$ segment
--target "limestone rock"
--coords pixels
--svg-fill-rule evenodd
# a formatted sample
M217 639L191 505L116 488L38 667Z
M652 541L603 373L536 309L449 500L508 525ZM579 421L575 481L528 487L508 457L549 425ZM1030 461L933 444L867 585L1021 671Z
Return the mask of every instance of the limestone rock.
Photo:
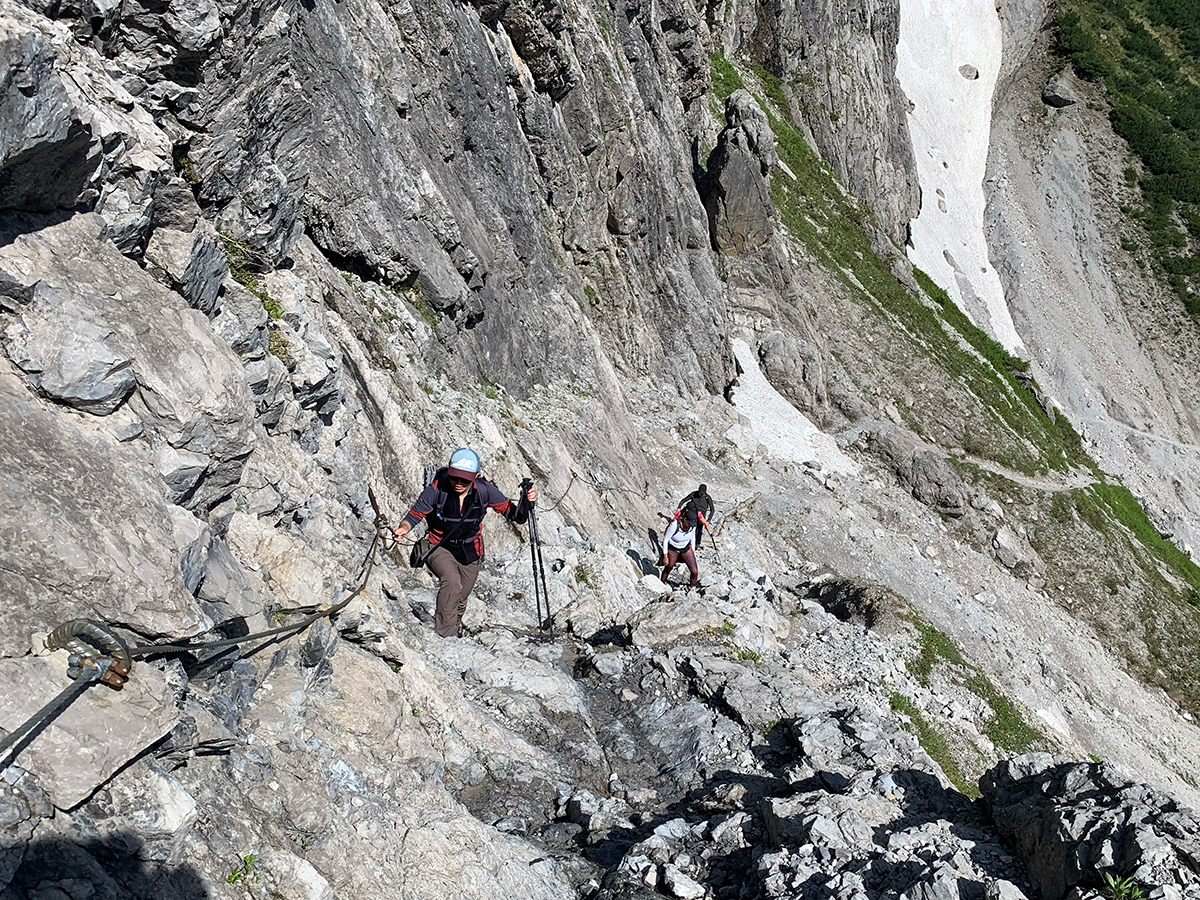
M4 85L0 100L0 200L0 208L38 210L73 207L99 163L99 146L83 113L74 106L57 67L57 54L51 40L30 23L29 13L21 15L12 3L0 7L0 84Z
M800 111L821 155L853 193L871 208L887 235L900 246L906 241L908 224L920 207L920 191L907 123L907 101L895 76L900 10L897 0L871 0L850 10L838 4L804 4L757 8L753 14L739 10L735 19L726 23L727 40L760 61L783 82L795 115Z
M826 404L824 372L819 348L798 338L786 335L779 331L773 331L760 340L758 350L760 366L767 379L777 391L799 410L806 413L819 413Z
M1069 67L1051 78L1044 87L1042 93L1042 101L1049 106L1056 108L1064 108L1079 103L1081 98L1075 83L1075 78Z
M211 332L206 319L145 275L136 265L123 258L108 240L104 220L97 216L79 216L22 236L0 250L0 269L11 293L23 292L17 318L5 326L2 337L9 355L27 375L33 387L51 398L102 416L128 397L133 411L151 433L161 452L188 462L164 458L161 467L177 502L208 508L226 497L238 481L243 461L253 445L250 396L237 359Z
M739 90L730 95L726 102L726 125L709 160L703 191L705 206L708 211L714 248L727 253L753 249L765 243L772 233L774 213L767 176L778 160L774 145L774 137L765 115L747 90Z
M904 611L907 605L900 597L884 585L863 580L830 578L815 584L810 590L810 595L815 597L828 611L843 621L853 622L885 634L895 633L905 627Z
M135 663L134 673L124 687L117 691L103 684L94 684L33 739L17 760L34 774L57 808L71 809L89 797L95 789L172 728L179 719L173 690L163 675L149 663ZM0 694L0 726L11 732L67 686L65 650L51 656L0 660L0 681L5 685ZM172 833L184 827L188 815L195 815L194 804L187 814L187 800L172 801L178 812L164 813L164 822L175 822ZM131 802L131 809L142 804Z
M144 254L148 270L187 300L190 306L207 314L213 313L222 283L228 273L226 258L210 226L204 225L186 232L166 227L155 228Z
M1200 883L1200 821L1192 810L1181 808L1169 797L1145 785L1139 785L1106 764L1071 763L1042 753L1016 757L998 764L980 779L981 792L1003 836L1015 846L1027 867L1033 888L1049 900L1062 900L1073 887L1100 883L1102 871L1127 872L1144 884L1181 887Z
M694 594L689 594L682 597L675 593L649 604L631 620L633 639L640 646L659 646L672 644L681 636L707 629L721 629L726 619L710 605Z
M146 635L186 636L208 628L210 623L191 596L180 573L180 556L175 541L174 516L137 448L102 434L70 428L28 392L7 366L0 362L0 459L5 476L0 481L0 591L15 600L0 611L0 650L9 655L24 653L31 631L49 631L66 619L81 617L122 625ZM177 513L192 520L183 509Z
M867 448L877 453L890 464L902 484L911 491L915 498L947 515L960 516L965 514L969 501L969 491L943 452L920 440L915 434L901 427L880 426L868 431L865 441Z
M1000 563L1020 577L1039 577L1045 573L1045 563L1026 539L1019 536L1010 526L1005 524L998 527L993 534L991 545L993 554Z

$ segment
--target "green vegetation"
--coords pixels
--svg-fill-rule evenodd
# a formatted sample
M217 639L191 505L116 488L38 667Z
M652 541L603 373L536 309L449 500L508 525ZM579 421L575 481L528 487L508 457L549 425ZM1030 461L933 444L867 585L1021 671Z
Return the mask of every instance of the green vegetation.
M574 578L577 583L592 590L599 590L601 586L601 578L599 570L595 564L589 561L581 561L576 568L574 574Z
M893 692L890 696L890 705L893 711L901 713L909 719L910 723L907 727L917 738L922 748L940 767L952 784L962 793L972 798L978 798L980 793L976 785L967 780L956 760L945 737L928 722L909 698L898 692Z
M1180 580L1189 585L1200 584L1200 568L1181 550L1173 543L1160 535L1148 518L1142 507L1128 489L1122 486L1098 482L1086 489L1105 509L1110 516L1131 532L1135 539L1157 559L1168 567ZM1194 605L1200 604L1200 599L1193 594L1189 600Z
M227 877L227 883L231 885L257 883L261 880L256 868L255 858L252 854L242 857L241 864L233 868Z
M437 318L434 312L419 294L414 293L406 297L413 307L430 328L432 330L436 331L437 323Z
M268 326L268 344L267 348L269 353L277 358L286 366L290 368L294 361L287 341L276 325Z
M187 155L182 155L177 160L175 164L175 170L178 175L183 178L194 193L201 184L202 179L194 164Z
M1053 422L1038 405L1026 365L969 322L945 293L921 273L917 280L929 297L928 303L907 289L874 250L867 230L875 228L872 214L839 186L831 171L819 159L797 128L784 118L786 105L778 111L758 97L777 139L777 153L795 177L794 181L781 171L772 177L772 197L789 232L841 279L847 290L876 310L948 375L978 398L985 420L973 423L974 445L967 449L1028 474L1047 468L1066 470L1079 464L1089 465L1077 434L1060 415ZM732 63L719 55L712 58L714 100L721 100L745 84ZM783 100L782 85L764 69L758 73L775 105Z
M1015 754L1023 754L1046 744L1045 736L1037 729L1029 725L1009 699L1003 695L993 682L980 672L975 670L966 680L966 687L990 705L993 716L985 726L984 733L995 745Z
M1104 80L1112 124L1141 162L1145 174L1132 173L1132 180L1140 184L1143 206L1128 213L1143 225L1157 273L1170 285L1192 315L1200 317L1200 259L1195 248L1200 236L1200 83L1197 66L1200 55L1200 0L1064 0L1056 19L1055 52L1069 60L1084 78Z
M761 654L751 649L739 647L735 645L730 652L730 658L735 660L744 661L748 661L756 663L761 660Z
M870 213L845 192L788 120L776 95L787 87L756 69L763 92L775 105L758 96L777 138L777 152L795 178L780 170L771 175L772 198L788 231L829 271L840 278L848 295L886 324L902 361L910 341L912 366L928 360L976 399L961 415L961 434L962 447L972 455L990 459L1027 474L1086 467L1100 483L1090 488L1029 497L1005 480L1007 487L1045 514L1030 539L1048 562L1050 586L1109 640L1143 682L1160 687L1195 713L1200 707L1195 688L1195 656L1182 650L1196 635L1195 612L1185 601L1197 606L1197 569L1180 550L1159 535L1135 500L1123 487L1107 484L1066 416L1048 416L1037 401L1038 392L1025 364L977 328L923 272L914 272L921 294L906 289L885 261L875 254L869 234L875 228ZM995 744L1017 752L1045 741L980 673L965 665L964 684L990 704L995 714L986 731ZM913 663L915 674L925 680L938 661L963 666L952 643L925 626L921 656ZM712 57L714 111L732 91L746 86L737 68L722 56ZM996 477L964 460L955 463L977 484ZM922 418L915 414L909 425L920 432ZM925 419L937 411L924 408Z
M735 91L745 87L740 75L730 61L720 54L716 54L711 57L710 63L711 67L712 87L710 95L716 100L722 103Z
M910 663L908 667L910 671L922 684L927 685L934 667L938 662L943 661L956 666L967 667L967 662L951 639L938 629L914 617L913 622L921 638L921 649L916 660Z
M1046 739L1042 733L1027 723L1015 706L985 674L966 660L957 646L947 635L921 619L915 612L909 612L909 618L920 637L920 650L915 659L908 663L909 672L922 684L928 686L934 668L941 662L967 671L962 684L988 704L993 714L984 728L984 733L998 747L1017 754L1045 745Z
M1121 877L1111 873L1103 873L1103 895L1111 900L1142 900L1147 894L1134 876Z

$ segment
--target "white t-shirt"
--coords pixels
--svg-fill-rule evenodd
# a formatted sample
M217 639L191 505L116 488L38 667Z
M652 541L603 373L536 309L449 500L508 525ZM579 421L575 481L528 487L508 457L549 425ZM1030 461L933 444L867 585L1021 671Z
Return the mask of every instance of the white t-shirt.
M669 524L664 535L664 548L676 549L681 551L690 547L695 549L699 524L688 530L684 530L680 520L674 520Z

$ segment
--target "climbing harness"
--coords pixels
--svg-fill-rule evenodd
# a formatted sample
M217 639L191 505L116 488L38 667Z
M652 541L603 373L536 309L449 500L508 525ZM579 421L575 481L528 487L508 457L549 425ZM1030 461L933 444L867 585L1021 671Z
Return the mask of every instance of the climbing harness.
M356 577L357 585L343 600L327 609L318 611L295 623L235 638L197 643L149 644L128 649L120 638L103 625L87 619L70 620L56 627L45 639L47 650L71 650L67 673L73 682L0 742L0 768L10 750L12 759L46 726L92 685L101 681L119 690L127 681L133 666L133 659L163 654L179 654L226 648L252 641L298 633L320 619L334 616L363 592L367 586L381 540L389 541L390 531L372 490L368 486L368 496L374 512L374 533L366 555Z
M538 531L535 507L530 507L528 520L529 526L531 559L533 572L533 579L539 629L544 630L553 636L553 620L550 610L548 588L546 582L540 538ZM527 478L522 481L520 486L523 493L527 493L533 486L532 478ZM543 605L545 613L543 618Z

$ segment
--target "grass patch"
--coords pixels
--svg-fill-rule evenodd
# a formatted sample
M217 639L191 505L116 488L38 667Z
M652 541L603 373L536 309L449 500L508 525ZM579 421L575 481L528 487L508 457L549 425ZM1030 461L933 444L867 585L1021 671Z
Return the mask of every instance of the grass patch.
M599 590L601 583L600 573L597 567L592 563L588 561L582 561L577 566L574 573L574 578L577 583L592 590Z
M278 328L272 325L268 327L268 344L267 348L269 353L274 356L290 369L294 362L288 343Z
M924 686L928 686L935 666L943 663L966 670L964 686L989 705L993 715L984 728L984 732L995 746L1016 754L1024 753L1047 744L1044 734L1027 722L1016 707L988 677L975 666L968 662L952 639L935 627L922 620L915 612L909 612L909 619L918 632L920 649L915 659L908 663L909 672Z
M1086 79L1103 80L1111 125L1141 162L1141 171L1126 172L1126 181L1139 184L1142 207L1125 211L1130 221L1144 234L1157 276L1175 292L1192 316L1200 317L1200 258L1196 251L1200 213L1200 46L1200 0L1063 0L1055 20L1054 51Z
M1162 536L1150 521L1141 505L1128 489L1122 486L1105 483L1097 483L1085 489L1105 510L1113 519L1129 530L1137 541L1158 560L1168 567L1180 580L1189 585L1200 584L1200 568L1181 550L1173 543ZM1191 605L1200 605L1200 598L1194 593L1188 598Z
M908 669L923 685L927 686L934 667L940 662L946 662L952 665L967 667L967 662L951 639L938 629L914 617L913 622L920 636L920 651L915 661L909 664Z
M414 293L406 298L420 316L433 331L436 331L437 323L437 316L424 299L418 294Z
M984 728L984 732L995 745L1015 754L1022 754L1045 746L1047 742L1044 734L1027 723L1017 709L989 678L981 672L975 671L966 681L967 687L991 707L994 715Z
M710 65L712 85L711 93L714 98L722 103L736 90L746 88L740 74L731 62L721 54L714 54L710 59Z
M967 780L952 753L949 745L944 736L928 722L908 697L898 692L891 692L889 699L891 710L901 713L909 720L905 727L918 738L920 745L933 761L939 765L945 775L960 792L973 799L981 796L977 786Z
M876 255L868 232L878 230L870 211L844 191L792 123L776 114L759 98L775 135L778 155L796 176L794 180L778 172L771 179L772 199L788 232L843 282L847 290L876 310L952 380L976 396L983 410L972 427L977 453L1028 474L1049 468L1065 470L1086 461L1077 433L1058 415L1053 422L1038 405L1027 379L1028 366L968 321L944 292L921 274L917 278L931 301L927 303L899 282L887 263ZM721 100L745 85L734 64L718 54L711 59L714 96ZM780 81L764 69L756 72L768 95L786 117L788 106Z

